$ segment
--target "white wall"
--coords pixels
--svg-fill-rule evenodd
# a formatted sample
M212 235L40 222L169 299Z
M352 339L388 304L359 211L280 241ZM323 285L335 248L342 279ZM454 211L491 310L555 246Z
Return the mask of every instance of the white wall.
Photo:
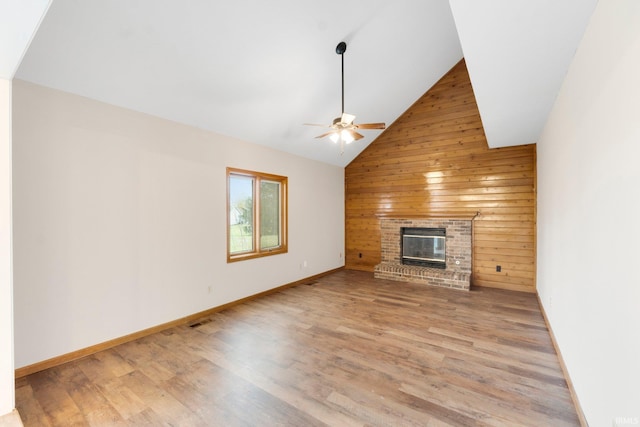
M592 426L618 425L617 416L640 424L640 211L640 3L636 0L600 0L572 64L538 145L538 290L588 422Z
M14 349L13 330L12 260L11 253L11 109L12 82L8 80L0 79L0 350L0 416L12 411L15 407L14 374L13 347Z
M14 81L13 137L14 141L14 259L15 353L16 367L21 367L169 321L344 265L344 169L305 159L241 141L21 81ZM226 264L226 166L284 175L289 177L289 253L230 264Z

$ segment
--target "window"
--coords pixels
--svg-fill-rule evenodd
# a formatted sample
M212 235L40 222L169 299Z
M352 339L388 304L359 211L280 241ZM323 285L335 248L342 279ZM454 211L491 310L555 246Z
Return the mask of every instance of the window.
M231 262L287 252L287 177L231 168L227 168L227 210L228 214L227 229L228 238L227 243L227 262Z

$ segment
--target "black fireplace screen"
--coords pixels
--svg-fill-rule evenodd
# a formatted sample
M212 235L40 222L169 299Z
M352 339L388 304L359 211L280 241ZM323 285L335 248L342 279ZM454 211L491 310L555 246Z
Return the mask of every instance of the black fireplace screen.
M446 269L446 252L445 248L446 242L446 228L410 228L406 227L401 229L402 235L402 246L401 250L402 256L402 264L430 267Z

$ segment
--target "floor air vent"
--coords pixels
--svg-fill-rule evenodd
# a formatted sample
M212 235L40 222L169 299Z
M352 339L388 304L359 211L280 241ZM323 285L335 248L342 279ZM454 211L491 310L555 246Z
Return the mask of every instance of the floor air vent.
M200 321L199 321L195 323L189 325L190 328L196 328L207 323L211 322L211 319L205 319Z

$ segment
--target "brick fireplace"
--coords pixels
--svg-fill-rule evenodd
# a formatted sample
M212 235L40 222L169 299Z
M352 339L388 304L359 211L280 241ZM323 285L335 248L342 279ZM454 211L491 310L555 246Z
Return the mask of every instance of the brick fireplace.
M381 263L375 267L374 276L378 278L431 285L466 290L470 289L472 246L471 242L472 226L472 220L452 219L406 219L384 218L381 221ZM401 232L402 228L441 228L446 230L446 269L403 264L401 258L402 243Z

